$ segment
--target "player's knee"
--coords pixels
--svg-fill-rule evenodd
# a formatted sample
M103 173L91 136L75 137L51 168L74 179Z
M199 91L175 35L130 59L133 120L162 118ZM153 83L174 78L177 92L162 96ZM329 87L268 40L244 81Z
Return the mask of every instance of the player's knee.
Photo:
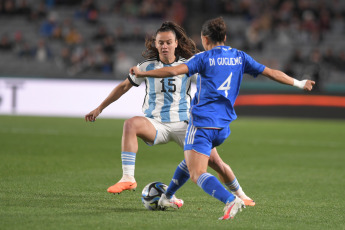
M123 127L123 133L128 133L132 128L132 123L130 118L129 120L125 120Z
M123 132L126 133L136 131L137 127L139 126L138 121L139 120L135 117L132 117L134 118L131 118L127 120L125 120L123 127Z

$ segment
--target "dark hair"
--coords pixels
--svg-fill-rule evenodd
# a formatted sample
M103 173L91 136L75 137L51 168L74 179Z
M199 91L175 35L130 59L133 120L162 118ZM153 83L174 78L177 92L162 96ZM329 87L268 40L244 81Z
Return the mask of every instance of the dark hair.
M202 27L201 34L210 38L213 43L224 42L226 34L226 25L222 17L217 17L219 18L211 19L209 20L204 23Z
M180 56L187 59L194 55L195 53L199 52L193 40L187 36L187 35L184 29L176 23L167 21L163 23L153 36L147 37L145 41L146 50L142 53L142 56L146 58L153 58L158 56L160 54L155 46L155 42L157 34L161 32L165 32L170 31L175 34L175 36L178 41L178 45L175 51L175 56Z

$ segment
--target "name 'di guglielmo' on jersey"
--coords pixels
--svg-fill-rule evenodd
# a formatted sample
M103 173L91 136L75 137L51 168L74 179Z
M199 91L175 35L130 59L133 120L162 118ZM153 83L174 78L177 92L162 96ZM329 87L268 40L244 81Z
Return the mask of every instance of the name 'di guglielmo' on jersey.
M220 57L216 59L212 58L209 58L209 60L210 66L221 65L226 65L231 66L238 65L242 65L242 58L240 57L232 58L224 57Z

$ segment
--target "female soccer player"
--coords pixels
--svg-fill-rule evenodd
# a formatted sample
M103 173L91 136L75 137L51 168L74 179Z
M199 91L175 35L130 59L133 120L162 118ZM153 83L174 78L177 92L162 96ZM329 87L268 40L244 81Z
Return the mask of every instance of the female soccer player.
M116 87L112 91L108 96L96 109L85 115L85 121L94 121L102 111L104 109L113 102L117 100L133 86L139 86L144 80L146 84L146 95L144 100L143 109L145 117L136 116L125 121L123 129L122 144L122 150L121 154L122 160L123 175L119 182L107 189L108 193L120 193L125 190L134 190L137 186L134 176L136 154L138 151L138 145L137 136L150 145L162 144L173 140L183 148L189 115L190 101L191 100L190 93L191 78L184 75L180 77L176 76L166 79L156 79L148 77L139 79L131 75ZM146 40L145 44L147 49L143 56L149 58L137 66L142 70L149 70L161 68L165 66L175 66L185 62L186 58L190 58L197 50L195 44L186 34L183 28L172 22L165 22L157 31L154 37ZM211 154L209 164L214 170L218 172L223 181L229 188L233 192L250 205L254 206L255 202L246 196L229 166L223 162L214 147ZM172 201L175 209L181 207L183 201L173 196ZM184 161L179 166L180 169L189 172ZM174 181L178 184L181 184L188 180L189 176L181 181Z
M191 76L196 73L200 75L197 80L197 91L191 106L191 114L185 140L184 151L185 159L191 179L208 194L225 203L224 214L220 219L226 219L233 218L239 210L245 207L243 201L225 189L215 176L207 172L207 166L210 159L211 149L223 143L230 133L229 124L237 118L234 108L234 104L239 92L240 86L244 72L255 76L261 74L280 83L295 86L305 90L310 91L316 82L308 80L299 81L278 70L271 69L257 62L246 53L224 45L226 40L226 25L221 17L205 22L202 28L201 33L202 45L206 51L195 55L184 64L143 72L138 67L132 67L130 71L138 77L162 77L177 76L184 74ZM163 194L159 202L159 206L171 207L171 197L181 185L170 187L170 184L167 193ZM179 177L182 178L186 175L180 174Z

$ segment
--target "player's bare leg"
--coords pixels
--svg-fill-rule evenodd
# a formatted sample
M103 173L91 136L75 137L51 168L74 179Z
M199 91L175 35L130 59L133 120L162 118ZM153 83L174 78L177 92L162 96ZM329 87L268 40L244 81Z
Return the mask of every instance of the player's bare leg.
M135 157L138 150L138 141L137 136L147 142L153 142L155 138L156 134L156 130L152 124L144 117L137 117L139 116L128 119L124 122L122 140L122 161L123 175L119 182L112 186L108 188L107 192L114 193L120 193L125 190L135 190L137 184L134 176L135 162Z
M210 157L208 165L217 172L220 179L231 191L233 193L241 199L243 200L246 206L255 206L255 202L249 197L245 194L238 182L235 175L229 165L224 162L223 161L220 157L215 147L214 149L213 147Z
M218 179L211 174L207 172L207 167L209 162L209 157L203 154L197 152L193 150L185 150L185 158L189 171L191 180L195 183L207 193L213 197L221 201L226 205L224 209L224 216L220 219L226 219L233 218L237 213L237 212L242 210L245 206L243 201L226 190Z

